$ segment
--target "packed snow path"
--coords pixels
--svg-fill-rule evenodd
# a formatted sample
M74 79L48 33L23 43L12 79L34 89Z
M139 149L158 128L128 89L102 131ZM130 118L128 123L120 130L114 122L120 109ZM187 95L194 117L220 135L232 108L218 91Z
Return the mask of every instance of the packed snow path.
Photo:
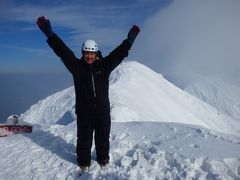
M89 172L78 177L78 168L75 155L76 134L75 121L67 125L52 125L47 128L43 129L37 126L32 134L17 135L3 138L0 139L1 152L0 153L1 163L0 179L20 179L24 180L29 179L110 179L193 179L240 179L240 137L221 134L196 126L186 126L182 124L151 122L142 122L112 123L111 139L110 137L111 145L110 154L111 160L109 166L105 169L101 169L97 163L94 147L92 149L92 165Z

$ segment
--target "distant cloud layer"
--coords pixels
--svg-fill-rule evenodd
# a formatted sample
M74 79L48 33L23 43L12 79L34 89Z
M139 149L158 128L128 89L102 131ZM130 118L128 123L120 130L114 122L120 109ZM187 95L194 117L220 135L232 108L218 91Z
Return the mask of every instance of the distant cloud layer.
M137 41L135 49L134 58L140 58L142 62L144 62L159 72L177 79L181 79L188 80L194 77L194 75L212 75L227 78L230 80L239 81L240 63L240 0L201 0L197 1L189 0L176 0L168 6L157 13L146 22L139 38Z

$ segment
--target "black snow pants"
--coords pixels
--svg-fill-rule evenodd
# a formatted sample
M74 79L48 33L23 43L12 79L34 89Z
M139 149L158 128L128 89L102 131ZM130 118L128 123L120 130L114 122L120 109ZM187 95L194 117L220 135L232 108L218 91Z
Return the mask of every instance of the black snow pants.
M109 142L110 130L111 122L110 113L100 113L84 112L77 116L77 151L76 149L77 154L77 158L79 166L90 166L91 164L91 149L92 145L93 135L94 134L95 145L96 149L97 161L99 164L103 164L105 160L109 160Z

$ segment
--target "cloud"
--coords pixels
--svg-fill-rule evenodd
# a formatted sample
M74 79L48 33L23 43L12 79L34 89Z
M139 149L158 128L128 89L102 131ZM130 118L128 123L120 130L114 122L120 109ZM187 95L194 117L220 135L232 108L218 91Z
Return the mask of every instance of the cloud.
M141 61L150 65L150 67L167 76L174 76L175 79L190 80L188 78L198 74L203 75L207 75L205 74L231 79L231 80L239 78L240 66L240 23L239 19L240 15L240 1L236 0L210 0L193 1L191 0L176 0L171 4L158 12L145 23L135 47L136 51L132 57L141 58ZM239 76L235 77L237 72Z
M27 3L18 4L13 1L9 1L12 3L4 3L4 6L0 6L0 22L24 22L26 27L21 27L21 30L29 31L38 30L38 29L35 23L37 17L44 15L49 18L52 24L53 29L56 33L61 35L63 29L69 33L66 40L74 40L69 43L75 46L75 42L79 42L84 40L88 37L91 37L97 40L103 40L105 47L108 47L114 44L119 43L120 38L126 37L126 27L130 28L129 24L133 22L139 21L139 16L133 14L137 11L139 13L141 9L145 3L138 4L130 3L125 4L115 3L100 3L95 6L90 3L87 4L77 3L73 1L63 3L59 3L59 5L51 5L51 3L44 5L31 4L31 2Z
M41 49L31 48L21 47L13 45L0 44L0 47L3 48L7 48L23 51L25 51L37 54L46 54L46 50Z

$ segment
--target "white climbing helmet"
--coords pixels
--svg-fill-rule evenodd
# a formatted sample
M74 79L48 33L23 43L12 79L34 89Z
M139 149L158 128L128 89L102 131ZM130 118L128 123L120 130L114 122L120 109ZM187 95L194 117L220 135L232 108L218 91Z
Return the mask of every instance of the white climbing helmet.
M86 51L93 52L97 52L98 51L98 47L97 43L93 40L87 39L89 40L85 40L83 43L82 48L82 52Z

